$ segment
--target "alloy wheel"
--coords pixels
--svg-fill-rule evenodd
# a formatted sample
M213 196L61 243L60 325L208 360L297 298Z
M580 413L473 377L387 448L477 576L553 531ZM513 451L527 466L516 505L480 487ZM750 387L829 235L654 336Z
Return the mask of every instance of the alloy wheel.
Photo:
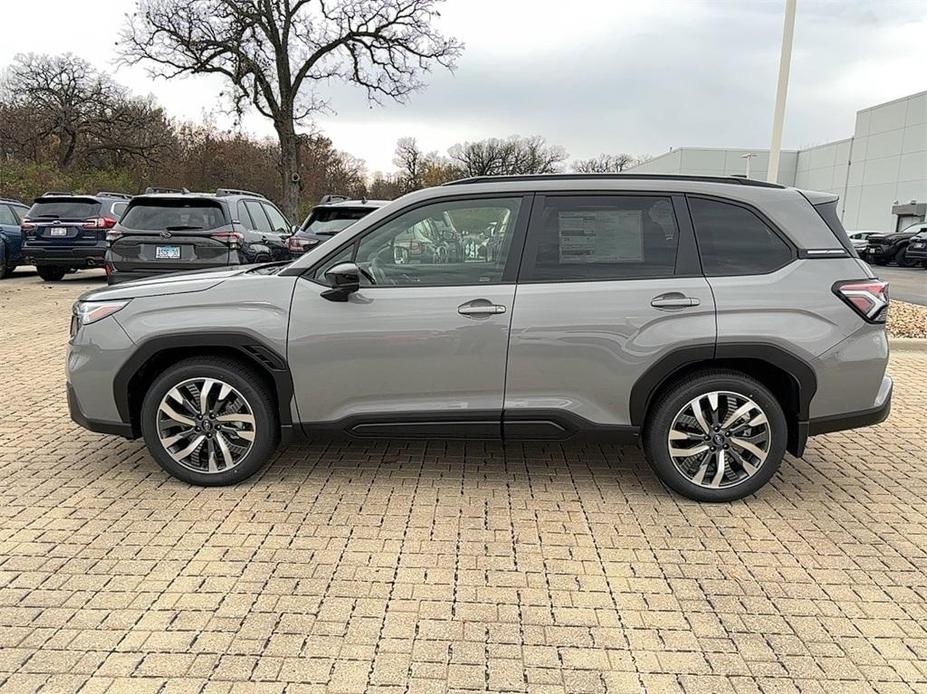
M670 456L677 470L691 483L710 489L729 488L742 483L756 474L767 458L772 440L770 426L765 412L754 400L741 394L728 391L712 391L692 399L675 415L667 440Z
M161 400L157 413L157 431L161 444L173 460L192 471L209 474L225 472L237 466L251 450L256 432L254 412L244 396L232 386L219 379L203 377L185 380L170 389Z

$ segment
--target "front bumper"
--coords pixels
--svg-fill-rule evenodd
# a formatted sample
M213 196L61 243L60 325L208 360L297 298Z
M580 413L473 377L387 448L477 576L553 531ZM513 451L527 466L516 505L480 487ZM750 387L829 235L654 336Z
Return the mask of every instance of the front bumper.
M133 429L131 425L120 422L111 422L92 419L86 416L80 408L78 400L70 383L67 383L67 399L70 417L78 425L90 431L98 433L121 436L125 438L132 439L137 438L137 434Z
M924 247L915 248L908 246L906 253L906 259L918 260L923 261L927 261L927 245L923 246Z
M75 267L103 267L106 250L105 244L89 246L33 246L27 245L23 247L23 254L26 264L37 265L49 265Z
M875 247L869 246L864 250L859 252L860 257L865 261L877 261L888 262L894 259L897 249L890 247Z
M890 414L893 385L892 377L885 375L877 397L877 403L874 407L864 410L844 413L811 419L808 424L808 435L812 436L827 433L876 425L886 420Z

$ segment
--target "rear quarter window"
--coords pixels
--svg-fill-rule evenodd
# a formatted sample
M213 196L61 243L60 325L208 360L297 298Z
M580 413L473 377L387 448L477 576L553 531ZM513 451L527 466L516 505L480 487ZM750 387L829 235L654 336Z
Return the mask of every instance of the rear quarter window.
M689 197L688 202L694 225L704 273L709 276L720 276L763 274L778 270L794 258L792 248L769 227L757 214L742 206L713 199Z
M205 201L159 200L157 201L145 201L131 204L120 221L121 226L135 230L166 231L182 231L211 230L226 225L225 211L218 202Z
M38 199L30 209L27 215L30 219L57 219L82 220L99 215L101 205L99 201L90 199L55 197L57 198Z

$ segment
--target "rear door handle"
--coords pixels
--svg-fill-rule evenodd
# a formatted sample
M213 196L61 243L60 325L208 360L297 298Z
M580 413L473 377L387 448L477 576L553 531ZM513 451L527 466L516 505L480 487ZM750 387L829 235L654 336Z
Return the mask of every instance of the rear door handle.
M674 292L655 297L650 301L652 307L664 309L678 309L692 307L700 305L700 301L698 298L686 296L678 292Z
M504 305L494 304L484 299L477 299L460 305L457 310L459 314L467 316L477 316L502 314L506 312L506 308Z

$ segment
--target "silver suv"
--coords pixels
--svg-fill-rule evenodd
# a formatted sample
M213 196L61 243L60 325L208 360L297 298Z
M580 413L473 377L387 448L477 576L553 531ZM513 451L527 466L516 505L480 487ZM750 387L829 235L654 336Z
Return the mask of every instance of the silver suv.
M560 441L578 437L641 443L654 470L669 487L693 499L724 502L754 493L776 473L786 451L800 457L810 435L879 423L888 416L893 381L885 374L888 352L884 326L888 303L886 287L858 257L836 215L836 197L739 178L621 175L474 178L412 193L372 213L293 262L176 275L92 291L75 303L68 361L68 395L72 419L90 430L145 440L152 455L171 475L198 485L236 484L259 470L282 440L336 436ZM422 222L447 225L448 218L459 236L492 244L495 252L454 258L399 252Z

